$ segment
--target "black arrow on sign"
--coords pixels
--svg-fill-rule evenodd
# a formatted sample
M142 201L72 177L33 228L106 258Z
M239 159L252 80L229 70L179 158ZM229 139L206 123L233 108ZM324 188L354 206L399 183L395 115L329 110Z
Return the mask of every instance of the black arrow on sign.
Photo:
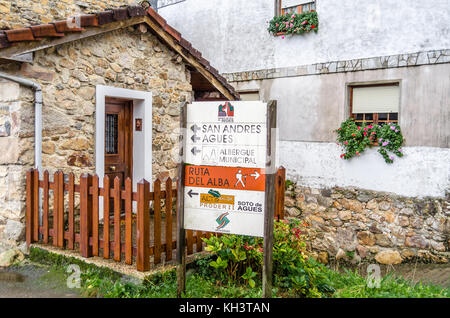
M195 147L194 146L191 150L191 153L192 151L193 155L197 155L196 154L201 152L201 150L200 150Z
M191 140L195 143L197 141L201 139L201 138L195 135L194 134L191 138Z
M194 134L202 128L198 127L195 123L192 127L191 125L191 129L194 133Z
M191 188L188 193L188 194L192 199L192 195L198 195L198 193L193 192Z

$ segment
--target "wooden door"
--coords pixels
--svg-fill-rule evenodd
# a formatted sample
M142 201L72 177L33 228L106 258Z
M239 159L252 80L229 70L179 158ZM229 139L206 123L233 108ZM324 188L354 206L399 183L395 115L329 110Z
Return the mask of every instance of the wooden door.
M129 177L132 178L132 102L124 100L109 98L107 98L105 105L105 175L109 175L112 184L115 177L119 177L121 181L121 187L124 187L125 179Z

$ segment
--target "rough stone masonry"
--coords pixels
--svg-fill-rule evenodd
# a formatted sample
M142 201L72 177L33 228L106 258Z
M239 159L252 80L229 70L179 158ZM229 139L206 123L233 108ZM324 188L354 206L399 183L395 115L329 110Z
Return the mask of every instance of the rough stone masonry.
M330 259L358 262L366 260L371 261L375 260L383 264L394 264L415 260L443 263L447 263L449 258L450 228L450 215L449 202L443 199L427 198L415 198L403 197L392 194L351 188L314 189L291 184L287 187L285 202L287 216L299 218L311 224L310 239L309 243L316 257L321 261L326 263Z

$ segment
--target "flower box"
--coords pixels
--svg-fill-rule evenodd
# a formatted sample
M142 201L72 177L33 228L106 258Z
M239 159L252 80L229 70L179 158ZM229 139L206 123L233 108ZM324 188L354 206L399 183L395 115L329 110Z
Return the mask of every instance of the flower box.
M284 15L276 16L269 22L269 26L268 31L275 36L287 35L292 34L301 34L308 33L312 31L316 33L318 32L319 23L318 18L317 12L313 10L298 14L288 14Z
M364 123L360 126L356 125L354 119L350 118L342 123L340 127L335 131L338 135L337 144L343 147L344 153L341 154L340 157L347 160L359 155L367 148L378 147L378 151L383 157L386 163L393 163L394 159L394 156L388 153L392 153L401 158L403 154L401 147L404 141L400 128L397 123L389 123L383 126Z

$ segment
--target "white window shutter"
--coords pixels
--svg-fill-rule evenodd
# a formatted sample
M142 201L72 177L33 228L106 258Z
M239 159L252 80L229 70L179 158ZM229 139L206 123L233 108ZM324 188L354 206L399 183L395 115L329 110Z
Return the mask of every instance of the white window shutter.
M399 108L400 95L399 90L399 86L375 86L373 87L353 87L353 91L352 110L353 113L385 113L398 112Z
M308 3L315 2L311 0L281 0L282 5L281 6L283 9L286 8L292 7Z
M242 101L258 101L260 100L259 93L257 92L248 92L242 93L243 92L239 93Z

